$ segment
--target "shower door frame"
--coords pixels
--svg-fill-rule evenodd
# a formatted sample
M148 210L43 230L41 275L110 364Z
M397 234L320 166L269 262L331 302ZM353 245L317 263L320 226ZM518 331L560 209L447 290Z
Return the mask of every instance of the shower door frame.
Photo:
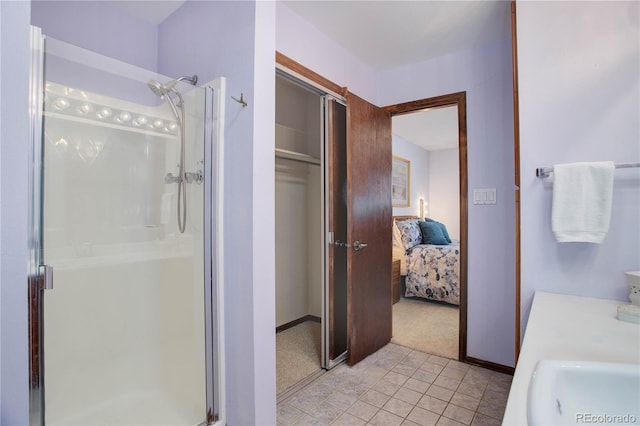
M224 122L224 98L226 82L223 76L195 90L205 90L204 127L204 161L204 207L203 218L204 293L206 405L205 421L196 426L226 424L224 391L225 387L224 327L223 260L223 206ZM38 27L31 26L29 92L29 157L28 266L28 322L29 362L29 426L45 426L44 338L43 329L44 313L43 290L52 289L52 273L43 262L43 252L44 142L43 134L44 100L44 72L46 37Z

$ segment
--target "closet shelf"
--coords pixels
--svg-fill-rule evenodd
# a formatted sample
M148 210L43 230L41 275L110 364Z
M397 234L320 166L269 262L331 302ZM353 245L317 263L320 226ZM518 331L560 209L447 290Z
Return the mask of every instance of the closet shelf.
M275 148L275 154L276 158L282 158L311 164L320 165L321 161L320 159L307 154L300 153L283 149Z

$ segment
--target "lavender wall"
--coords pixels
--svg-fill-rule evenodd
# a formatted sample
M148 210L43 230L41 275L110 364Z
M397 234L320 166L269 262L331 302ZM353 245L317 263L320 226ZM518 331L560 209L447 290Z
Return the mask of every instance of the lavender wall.
M2 1L0 5L0 102L0 220L0 303L0 425L28 425L29 402L28 395L28 361L27 280L27 229L28 207L28 160L29 126L28 115L30 55L29 31L30 7L28 2Z
M468 162L468 185L470 195L474 188L497 188L497 205L469 205L468 304L467 356L510 366L514 366L515 278L515 253L513 135L513 115L511 85L511 47L510 38L500 42L380 73L377 80L378 104L387 105L466 90L467 98Z
M429 201L429 166L430 152L410 142L395 134L392 134L392 154L410 160L410 207L393 207L393 216L408 215L419 215L420 211L419 199L422 198L427 202Z
M539 290L592 297L627 300L627 290L623 272L640 269L640 169L617 170L615 174L611 226L608 235L602 244L571 243L556 244L550 226L552 179L542 180L535 177L535 168L566 162L612 160L616 162L640 162L640 2L518 2L518 52L520 111L522 255L522 329L526 324L534 291Z
M120 8L116 7L105 1L32 1L31 12L31 24L41 28L44 34L137 66L150 70L155 71L157 67L157 25L132 15Z
M275 279L273 251L265 248L274 247L274 156L275 87L273 46L275 17L270 17L274 5L232 1L210 2L193 1L185 4L159 26L159 72L169 75L198 74L201 84L224 75L227 79L227 94L238 98L242 92L250 106L243 108L227 96L225 144L225 273L226 391L228 424L275 424Z
M280 52L335 83L342 86L347 86L350 91L375 104L375 71L366 64L355 57L341 46L314 27L280 1L276 1L277 20L276 35L276 48Z

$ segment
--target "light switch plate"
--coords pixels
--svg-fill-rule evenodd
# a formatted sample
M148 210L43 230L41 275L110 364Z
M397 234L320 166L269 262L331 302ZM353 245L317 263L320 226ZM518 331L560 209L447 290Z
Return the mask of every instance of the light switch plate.
M473 190L473 204L482 205L492 204L496 204L497 200L496 195L496 188L481 188Z

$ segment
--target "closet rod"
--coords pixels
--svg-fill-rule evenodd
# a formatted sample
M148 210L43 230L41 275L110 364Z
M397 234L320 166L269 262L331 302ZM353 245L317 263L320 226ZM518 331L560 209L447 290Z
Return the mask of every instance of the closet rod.
M311 156L307 154L300 153L292 151L276 148L275 153L276 158L282 158L311 164L320 165L321 163L320 159Z

